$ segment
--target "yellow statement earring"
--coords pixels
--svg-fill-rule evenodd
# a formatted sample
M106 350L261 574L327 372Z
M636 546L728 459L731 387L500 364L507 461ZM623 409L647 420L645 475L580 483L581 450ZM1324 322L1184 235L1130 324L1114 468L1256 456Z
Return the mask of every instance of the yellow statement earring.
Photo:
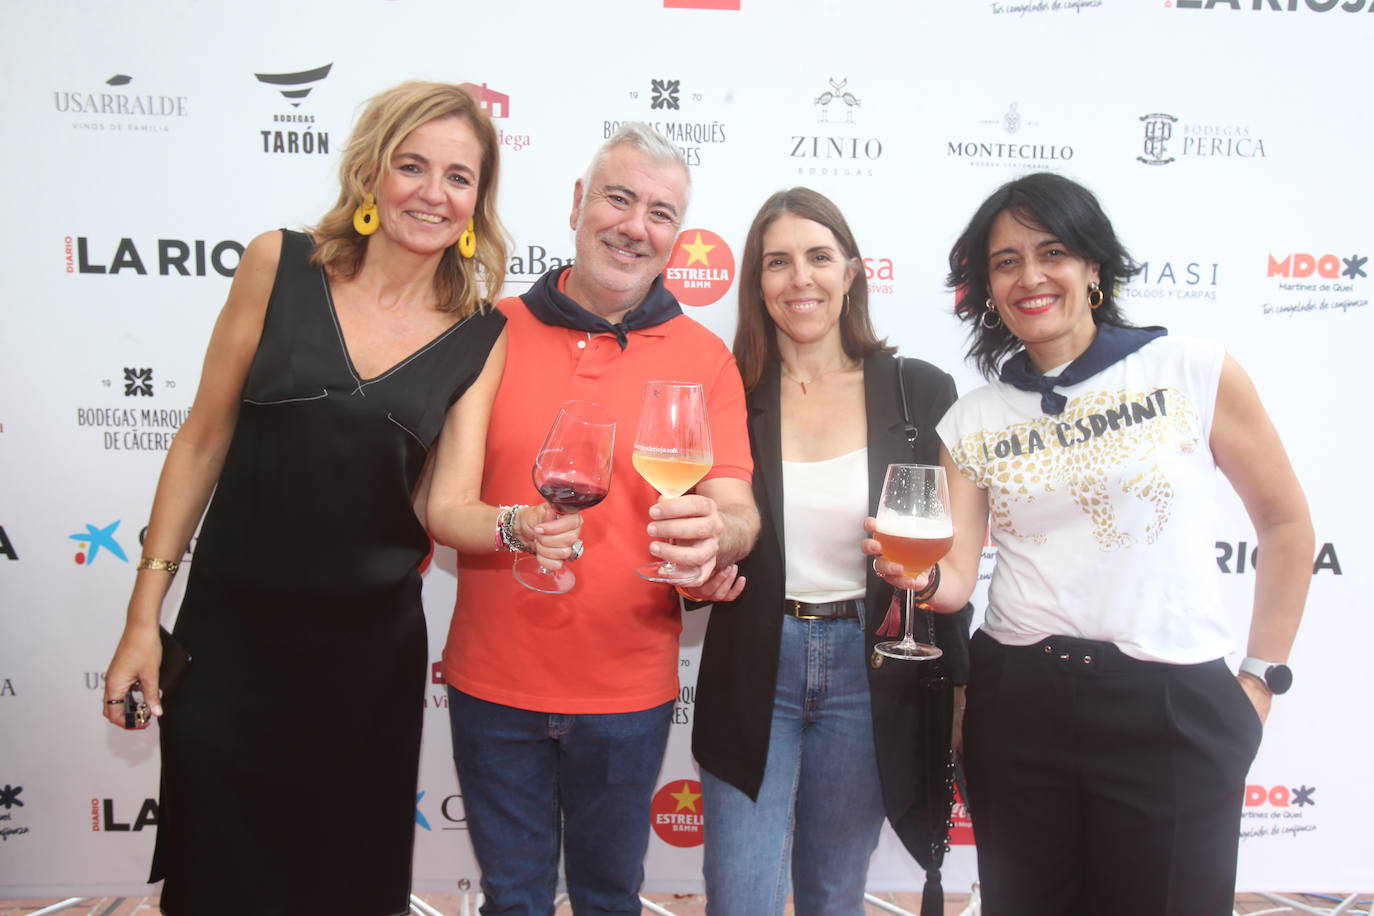
M362 202L353 212L353 225L357 233L363 236L367 236L374 233L380 226L377 206L372 192L367 192Z
M474 218L470 217L469 222L457 240L457 247L459 252L463 258L470 259L475 255L477 247Z

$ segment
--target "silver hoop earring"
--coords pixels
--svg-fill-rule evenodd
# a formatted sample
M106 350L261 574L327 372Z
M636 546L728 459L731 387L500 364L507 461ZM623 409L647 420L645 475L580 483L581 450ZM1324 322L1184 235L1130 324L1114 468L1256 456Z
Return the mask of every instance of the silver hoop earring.
M986 301L986 308L980 319L980 324L983 329L988 330L993 330L1002 327L1003 322L990 296ZM989 323L989 315L991 315L993 320Z

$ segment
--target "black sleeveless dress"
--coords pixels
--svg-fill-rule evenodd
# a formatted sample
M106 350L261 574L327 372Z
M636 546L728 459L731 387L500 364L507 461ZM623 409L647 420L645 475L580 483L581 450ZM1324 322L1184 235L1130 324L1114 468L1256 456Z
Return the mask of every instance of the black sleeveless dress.
M478 376L506 320L499 312L470 316L379 377L361 380L347 354L324 274L308 264L310 237L286 230L276 280L225 465L201 529L175 634L193 657L188 674L161 719L162 779L158 832L150 881L165 878L161 906L170 916L329 913L333 916L385 916L408 911L423 696L428 657L419 568L429 541L411 506L411 494L449 408Z

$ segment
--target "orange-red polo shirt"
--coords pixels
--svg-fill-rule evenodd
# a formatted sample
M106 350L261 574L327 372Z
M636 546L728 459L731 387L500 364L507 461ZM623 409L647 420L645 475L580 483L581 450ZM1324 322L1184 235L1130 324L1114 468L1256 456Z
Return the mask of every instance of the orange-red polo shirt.
M488 430L482 496L490 505L541 502L531 480L531 465L563 400L594 400L617 415L614 463L608 498L585 512L581 534L586 552L573 566L578 581L570 594L548 595L525 589L511 577L512 554L461 555L457 602L442 660L447 683L477 698L523 709L570 714L639 711L667 702L676 695L680 622L677 600L671 586L641 580L633 567L649 560L648 510L659 494L634 471L630 460L646 380L681 380L704 384L712 432L714 465L707 478L732 477L750 481L752 470L744 391L733 357L718 336L684 314L655 327L631 331L623 352L614 336L548 325L533 316L520 298L508 298L497 305L508 317L508 356Z

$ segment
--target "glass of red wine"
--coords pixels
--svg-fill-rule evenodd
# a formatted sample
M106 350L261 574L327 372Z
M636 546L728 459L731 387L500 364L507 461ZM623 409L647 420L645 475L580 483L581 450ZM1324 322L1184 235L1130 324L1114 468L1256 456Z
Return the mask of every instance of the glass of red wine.
M569 401L562 404L532 466L532 480L540 495L564 515L599 504L607 495L611 479L616 421L614 415L598 404L586 401ZM535 556L523 556L514 561L513 574L517 582L532 590L548 594L563 594L573 589L576 578L567 562L557 570L546 570Z

